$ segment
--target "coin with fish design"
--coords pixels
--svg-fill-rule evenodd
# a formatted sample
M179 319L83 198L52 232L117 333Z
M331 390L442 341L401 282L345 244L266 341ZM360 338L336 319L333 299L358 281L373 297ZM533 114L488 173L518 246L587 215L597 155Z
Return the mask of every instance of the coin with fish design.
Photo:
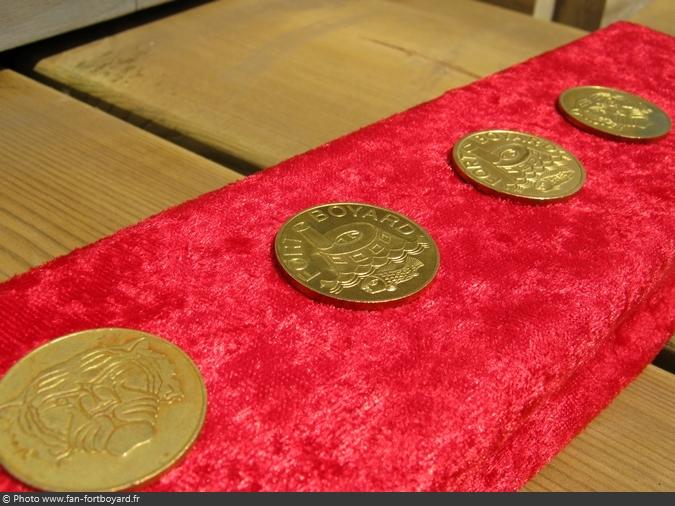
M153 335L129 329L101 328L68 335L47 343L26 355L10 369L0 382L0 463L12 475L28 485L39 489L58 491L111 491L127 489L147 482L174 465L189 449L201 430L206 410L206 392L200 372L190 358L178 347Z
M569 152L560 146L542 137L521 132L504 130L488 130L469 134L455 144L452 151L454 165L461 176L481 189L523 199L544 201L565 198L577 192L583 186L585 179L585 170L579 161Z
M558 100L559 108L567 119L575 125L586 130L618 138L634 140L649 140L661 138L671 130L671 121L668 115L656 105L636 95L623 91L611 88L599 86L581 86L568 89L561 94Z
M423 228L412 220L394 211L362 203L330 203L307 209L290 218L280 229L275 240L276 257L285 272L299 289L309 295L360 305L388 303L401 300L419 292L430 283L436 274L439 263L439 254L435 242Z

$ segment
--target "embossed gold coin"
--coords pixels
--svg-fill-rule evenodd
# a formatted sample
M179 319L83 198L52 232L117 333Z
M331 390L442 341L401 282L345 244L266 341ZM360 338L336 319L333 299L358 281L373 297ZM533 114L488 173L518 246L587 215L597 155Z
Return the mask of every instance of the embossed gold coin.
M112 491L126 489L147 482L176 463L190 447L201 430L206 410L206 392L202 378L194 363L182 350L167 341L143 332L127 329L101 328L64 336L35 349L13 366L0 382L0 462L7 471L21 481L38 489L60 491Z
M483 189L524 199L537 200L553 200L567 197L575 193L582 187L585 180L585 170L579 161L569 152L560 146L544 138L521 132L504 130L489 130L469 134L456 143L452 152L455 167L463 178Z
M603 134L624 139L643 140L655 139L665 136L671 128L671 121L667 114L656 105L636 95L619 90L600 86L582 86L568 89L561 94L558 101L561 111L572 123L584 129Z
M331 203L304 210L287 221L278 232L275 242L276 256L283 269L299 288L309 294L354 304L373 304L397 301L417 293L430 283L438 269L439 255L435 242L423 228L405 216L387 209L360 203Z

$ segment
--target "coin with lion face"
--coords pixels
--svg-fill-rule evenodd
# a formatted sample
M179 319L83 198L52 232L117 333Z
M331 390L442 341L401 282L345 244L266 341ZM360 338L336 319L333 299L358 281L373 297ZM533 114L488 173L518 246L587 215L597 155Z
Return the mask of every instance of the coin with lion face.
M149 481L176 463L192 445L201 429L206 412L206 392L201 375L192 360L178 347L153 335L130 329L102 328L71 334L52 341L31 352L13 366L0 382L0 462L8 472L28 485L39 489L61 491L110 491L126 489Z

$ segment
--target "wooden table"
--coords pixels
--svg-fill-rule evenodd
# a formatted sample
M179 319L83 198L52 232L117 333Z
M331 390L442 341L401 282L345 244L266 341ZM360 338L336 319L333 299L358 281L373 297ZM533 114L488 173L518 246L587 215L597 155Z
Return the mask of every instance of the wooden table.
M248 171L266 166L363 125L580 36L582 32L468 0L452 10L441 0L294 1L234 1L200 6L39 60L29 69L23 63L38 53L19 53L15 67L36 77L47 78L57 87L90 100L128 123L8 70L0 72L0 147L5 162L0 172L0 273L5 278L101 237L167 207L242 177L228 167ZM651 365L648 369L526 486L525 490L675 490L675 376ZM171 142L131 125L130 121L169 138Z

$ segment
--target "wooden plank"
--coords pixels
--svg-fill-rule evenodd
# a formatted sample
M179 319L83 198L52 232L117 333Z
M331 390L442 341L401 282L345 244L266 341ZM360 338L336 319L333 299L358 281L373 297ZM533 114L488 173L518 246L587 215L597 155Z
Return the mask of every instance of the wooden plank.
M151 7L172 1L173 0L135 0L136 4L137 10L139 10Z
M477 0L487 3L501 7L506 8L527 14L533 14L535 6L536 0Z
M145 217L239 178L237 173L195 155L124 122L10 71L0 71L0 151L3 160L0 169L0 281L112 233Z
M45 58L36 63L35 70L43 76L115 107L115 112L138 122L171 132L172 140L189 146L195 143L239 159L254 167L265 167L432 97L576 38L583 32L471 0L456 0L447 14L399 2L379 0L317 2L304 0L296 2L235 0L206 4Z
M646 370L618 396L614 402L588 425L559 455L523 488L528 491L675 491L675 375L649 365Z
M605 8L602 17L601 26L606 26L616 21L629 19L639 11L647 6L652 0L606 0Z
M93 2L89 0L0 0L0 51L25 44L130 13L141 9L165 2L170 0L98 0Z
M648 5L631 17L631 21L636 22L671 35L675 35L675 3L671 0L651 0Z

